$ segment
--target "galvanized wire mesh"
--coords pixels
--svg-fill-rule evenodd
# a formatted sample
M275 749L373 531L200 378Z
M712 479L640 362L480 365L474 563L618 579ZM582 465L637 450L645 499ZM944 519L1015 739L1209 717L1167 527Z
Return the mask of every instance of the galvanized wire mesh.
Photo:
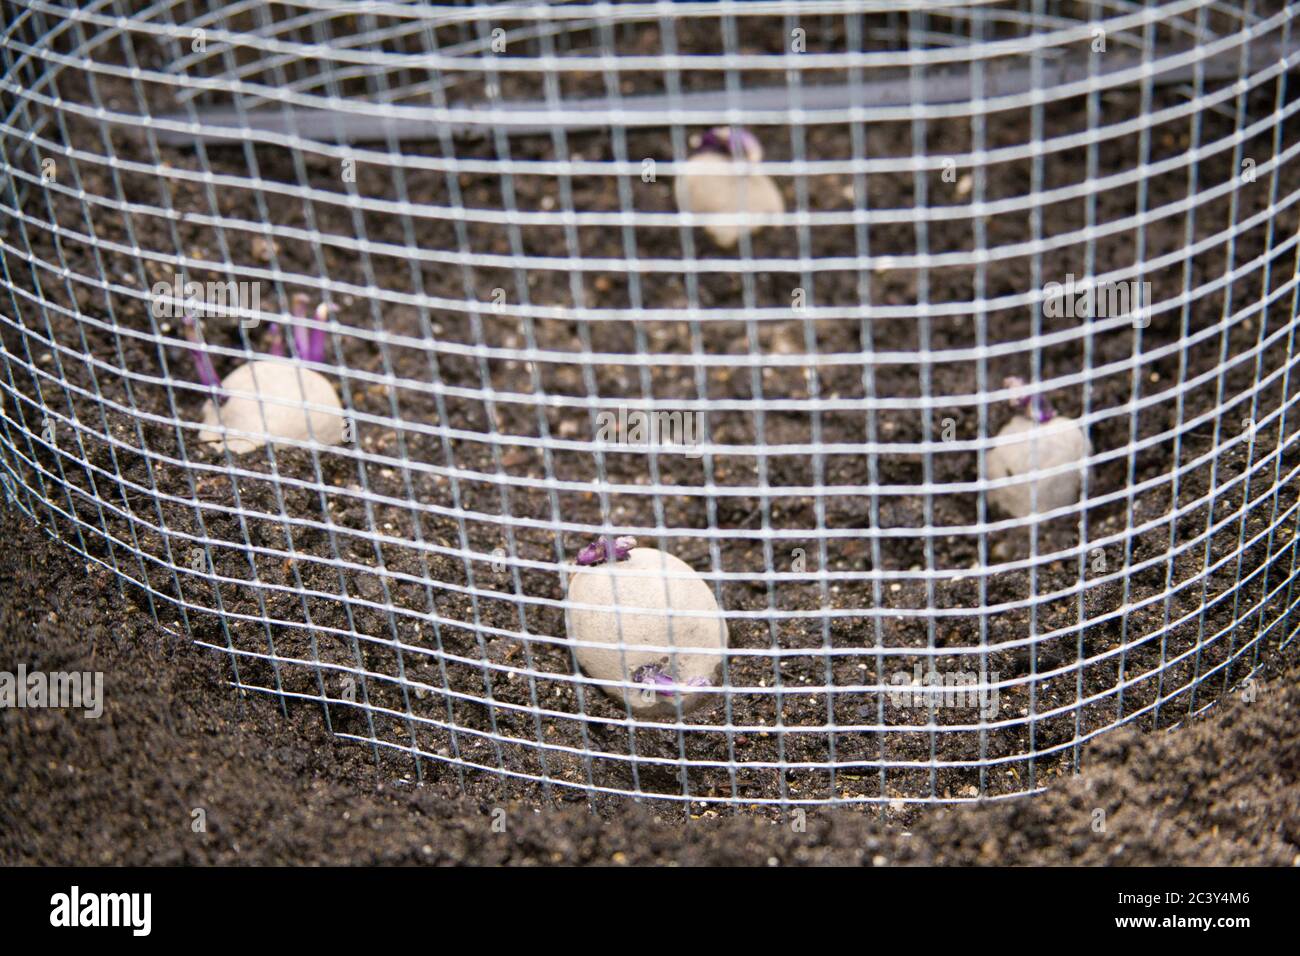
M593 800L629 795L743 805L954 801L1029 793L1078 766L1087 740L1126 721L1161 728L1197 713L1254 674L1297 633L1297 233L1300 173L1292 7L1280 2L743 2L455 5L411 3L0 0L0 334L0 463L7 500L60 536L157 623L227 657L234 685L293 707L316 704L335 735L366 744L399 779L439 777ZM634 719L577 666L565 623L565 581L578 549L600 535L627 535L686 560L713 590L731 635L716 702L664 718ZM238 454L199 436L206 387L194 380L180 316L158 309L160 291L186 282L233 283L256 296L201 326L207 351L223 370L268 353L268 323L327 331L325 355L310 361L293 335L285 360L329 378L347 416L343 443L285 442ZM1085 428L1092 443L1078 503L1026 519L991 508L984 466L1010 413L1005 376L1025 378ZM786 206L728 250L673 203L696 134L719 125L751 130ZM1140 305L1064 316L1048 304L1069 283L1148 290ZM637 440L627 430L638 411L689 430ZM337 306L323 324L292 314L295 293Z

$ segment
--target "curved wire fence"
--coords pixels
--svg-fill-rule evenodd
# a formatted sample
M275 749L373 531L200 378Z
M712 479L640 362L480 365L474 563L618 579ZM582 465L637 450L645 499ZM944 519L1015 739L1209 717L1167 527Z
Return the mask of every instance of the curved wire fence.
M500 4L0 0L0 474L6 499L62 539L160 625L228 658L232 684L290 707L317 706L333 734L364 743L393 774L596 800L630 795L739 805L958 801L1025 794L1078 767L1087 741L1117 724L1168 727L1248 682L1297 632L1297 326L1300 43L1286 2L839 2ZM669 596L664 626L647 644L627 593L611 618L570 592L622 563L580 564L581 549L623 535L658 551L639 585ZM1028 463L1047 478L1027 510L1005 504L1017 471L1000 472L1017 408L1069 428L1083 443L1065 459ZM726 654L672 639L725 621ZM692 654L718 657L693 685L683 675ZM601 665L574 634L589 617ZM745 206L769 182L779 198ZM690 607L670 596L698 583Z

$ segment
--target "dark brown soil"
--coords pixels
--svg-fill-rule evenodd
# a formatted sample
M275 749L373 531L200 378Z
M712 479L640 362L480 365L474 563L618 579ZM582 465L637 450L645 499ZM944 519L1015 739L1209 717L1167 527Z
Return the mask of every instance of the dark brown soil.
M1229 700L1187 729L1153 735L1126 728L1104 735L1091 749L1083 776L1057 782L1037 798L920 812L907 826L849 810L808 812L804 833L776 814L716 817L709 811L632 806L608 820L579 807L538 809L512 801L485 779L462 797L449 780L418 785L372 765L363 749L332 738L307 708L284 715L262 697L243 702L220 685L226 665L212 654L160 634L104 580L10 511L0 515L0 669L104 670L106 707L99 721L65 710L0 710L0 863L87 864L233 863L796 864L1292 864L1300 854L1300 694L1294 646L1263 679L1254 703ZM195 807L206 810L206 833L190 829ZM1105 833L1092 829L1098 809L1105 813Z
M5 329L8 431L23 505L91 557L97 602L123 577L131 612L102 632L150 689L119 724L142 734L125 752L151 780L155 757L151 720L186 702L206 748L166 791L183 803L214 787L241 808L222 823L244 854L309 855L362 845L359 828L329 818L348 792L356 814L394 830L448 826L465 856L491 855L443 799L461 776L444 758L518 775L509 785L468 771L465 782L531 803L584 799L581 786L728 800L952 798L1019 792L1070 772L1089 734L1136 713L1139 730L1169 725L1234 685L1290 632L1295 518L1269 530L1296 503L1297 488L1274 483L1300 463L1278 414L1300 391L1289 293L1244 313L1294 275L1295 206L1147 274L1158 302L1241 268L1239 282L1200 291L1185 311L1041 349L1040 378L1088 374L1091 386L1052 395L1063 413L1096 415L1087 515L1022 531L922 533L981 521L978 495L908 490L971 481L978 472L973 451L864 453L862 443L933 444L946 417L964 441L998 430L1008 412L981 404L979 383L1034 373L1024 343L1034 334L1077 332L1077 319L1046 319L1019 308L918 320L908 308L1024 293L1040 281L1151 260L1239 224L1300 187L1297 163L1181 214L1038 254L1004 254L986 269L777 271L637 272L639 258L689 259L704 239L671 227L561 229L352 211L347 192L437 207L543 210L558 202L603 209L672 210L670 184L519 174L509 195L496 173L396 172L380 153L361 160L356 184L343 185L333 160L266 147L160 151L172 171L241 176L221 189L155 174L154 146L125 128L106 139L72 118L67 134L80 148L146 164L108 177L102 163L71 163L66 171L88 195L178 210L176 219L80 202L75 190L28 193L27 214L68 230L56 246L48 230L11 224L10 243L83 276L112 278L118 289L15 268L10 278L48 305L13 299L24 331ZM136 291L170 279L179 253L199 280L228 278L202 264L228 262L330 279L345 330L330 343L360 436L358 448L225 458L173 423L193 421L202 401L180 348L156 346L160 328ZM585 542L553 532L559 522L664 529L657 543L700 569L733 574L719 586L735 648L807 650L807 655L735 658L732 727L717 707L692 734L621 725L622 710L600 695L576 696L554 561ZM924 250L910 225L872 227L872 256L959 251L1026 243L1158 208L1236 177L1239 161L1229 149L1135 185L1054 203L1042 223L1021 215L931 221ZM846 445L852 452L682 457L590 452L589 394L608 407L636 398L740 403L708 414L711 440L727 445ZM924 721L864 687L924 661L910 650L953 649L935 667L965 670L984 639L988 668L1005 680L1038 676L1002 692L1003 728L941 735L907 728ZM938 173L809 177L807 202L819 210L965 203ZM900 306L901 317L741 321L575 321L547 309L788 309L795 287L815 306ZM1026 142L1024 115L988 115L983 144L969 122L932 124L918 142L909 123L878 123L867 134L871 156L938 155ZM1158 126L1145 150L1151 164L1232 135L1232 119L1209 113ZM634 130L621 142L605 131L568 137L569 157L667 156L661 133ZM138 111L131 88L67 73L56 84L64 99ZM246 688L290 695L274 721L250 700L247 723L234 724L217 685L233 677ZM761 580L803 546L810 572L890 573L889 583ZM853 226L806 228L798 237L816 257L866 254ZM371 751L326 742L320 698L332 731L387 744L374 756L390 793L355 795ZM1043 156L1043 189L1085 181L1087 151L1058 149ZM1034 172L1027 161L988 167L985 199L1023 196ZM847 815L821 835L826 854L864 845L875 824ZM266 812L289 813L313 838L234 837ZM1131 171L1144 145L1134 136L1097 150L1095 176ZM493 160L499 143L404 144L403 154ZM1084 128L1088 102L1052 103L1041 117L1048 137ZM553 269L456 265L469 254L561 256ZM151 636L149 617L229 656L224 666ZM809 155L852 156L849 127L811 128ZM396 293L442 297L446 308L382 307L361 291L373 284ZM1032 830L1069 802L980 811ZM528 314L469 313L459 305L500 289ZM794 255L792 238L769 229L754 240L754 257ZM950 398L932 411L869 407L865 398ZM247 187L251 177L322 190L314 201ZM549 137L511 141L516 159L556 159ZM1103 124L1135 116L1135 101L1116 94L1097 104ZM320 233L315 242L282 234L270 254L260 223ZM1262 167L1275 151L1270 128L1242 146ZM795 154L782 130L760 130L772 160ZM205 330L213 345L258 347L232 327ZM144 794L140 811L112 821L135 832L157 820ZM1021 348L979 361L948 353L1009 342ZM1244 101L1247 117L1266 116L1275 106L1271 87ZM491 557L500 548L534 565L498 575ZM1243 736L1270 727L1256 709L1232 719ZM623 823L680 842L680 828L655 830L648 811ZM1103 748L1170 746L1126 731ZM886 733L818 731L833 724L884 722ZM833 396L850 407L815 414L799 403ZM452 253L452 263L409 261L411 248ZM833 753L841 772L763 766L826 762ZM528 482L550 475L576 485L553 493ZM529 856L560 840L539 824ZM651 479L681 489L669 497L638 492ZM650 354L676 360L642 370L626 357ZM51 418L59 454L33 440ZM114 852L154 854L137 833ZM369 675L348 701L343 669ZM970 710L936 713L939 723L972 723ZM398 858L410 848L399 842L364 858ZM575 810L575 834L605 832ZM951 763L1006 758L989 772ZM1104 572L1095 570L1089 542L1103 541ZM888 858L908 846L880 830ZM330 826L353 835L322 851ZM1160 89L1154 107L1175 105L1181 93ZM267 282L268 294L283 300L297 288ZM881 494L836 493L875 481ZM671 762L704 761L683 777ZM1278 842L1255 858L1282 861ZM574 404L535 404L542 392ZM597 809L629 812L617 798Z

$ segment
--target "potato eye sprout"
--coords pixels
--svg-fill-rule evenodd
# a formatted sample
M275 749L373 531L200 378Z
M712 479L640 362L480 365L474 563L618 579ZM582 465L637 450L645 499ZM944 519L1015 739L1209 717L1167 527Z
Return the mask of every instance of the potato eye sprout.
M683 713L698 708L714 696L706 689L718 684L728 637L727 625L711 589L685 561L658 549L637 547L635 538L599 539L583 548L575 559L580 569L569 578L566 601L566 626L580 669L635 716L651 718L675 717L680 704Z
M611 541L607 538L601 538L584 547L576 557L576 563L583 566L590 566L600 564L610 560L619 561L626 560L631 550L636 547L636 538L629 536L623 536Z
M200 442L222 444L231 454L243 454L264 446L267 441L285 440L333 445L343 441L343 411L335 388L325 376L302 363L319 364L325 356L325 328L332 306L322 302L315 311L315 326L306 328L300 320L292 331L298 362L285 357L285 338L279 322L269 324L267 354L273 357L245 363L220 380L195 317L187 312L182 319L185 337L192 343L191 351L197 380L215 393L203 406ZM294 295L290 313L298 320L308 319L309 301L305 295Z
M1045 397L1037 393L1025 393L1010 400L1010 406L1019 412L1000 430L996 446L985 457L985 478L990 481L1021 476L1022 480L1009 482L988 490L988 502L1015 518L1066 507L1078 501L1086 461L1091 453L1091 445L1080 424L1070 417L1057 414ZM1003 381L1005 389L1024 390L1025 382L1017 377L1009 377Z
M633 681L649 685L649 690L663 697L670 699L674 698L677 692L673 688L677 683L664 669L661 664L647 664L636 669L632 676ZM692 677L685 683L691 687L701 687L710 686L710 682L704 677Z
M701 214L781 214L786 207L782 195L770 177L749 167L762 163L763 149L757 138L746 129L739 127L715 127L700 135L682 174L674 182L675 198L680 211ZM741 236L759 227L746 224L718 223L705 226L706 231L717 245L727 249L736 246Z

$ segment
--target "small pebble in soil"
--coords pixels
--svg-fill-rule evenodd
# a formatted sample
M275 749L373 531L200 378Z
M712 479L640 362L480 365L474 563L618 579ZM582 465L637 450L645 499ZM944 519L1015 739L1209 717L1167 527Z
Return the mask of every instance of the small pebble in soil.
M676 717L679 701L683 713L697 709L715 696L709 691L719 680L729 631L712 591L690 566L673 555L651 548L636 547L634 538L599 539L581 550L576 561L582 567L569 578L566 602L592 608L566 607L566 625L580 669L598 682L628 680L645 687L625 688L607 682L598 684L605 693L622 703L634 716L650 718ZM620 643L623 649L592 645ZM676 653L670 649L694 649L689 653Z

